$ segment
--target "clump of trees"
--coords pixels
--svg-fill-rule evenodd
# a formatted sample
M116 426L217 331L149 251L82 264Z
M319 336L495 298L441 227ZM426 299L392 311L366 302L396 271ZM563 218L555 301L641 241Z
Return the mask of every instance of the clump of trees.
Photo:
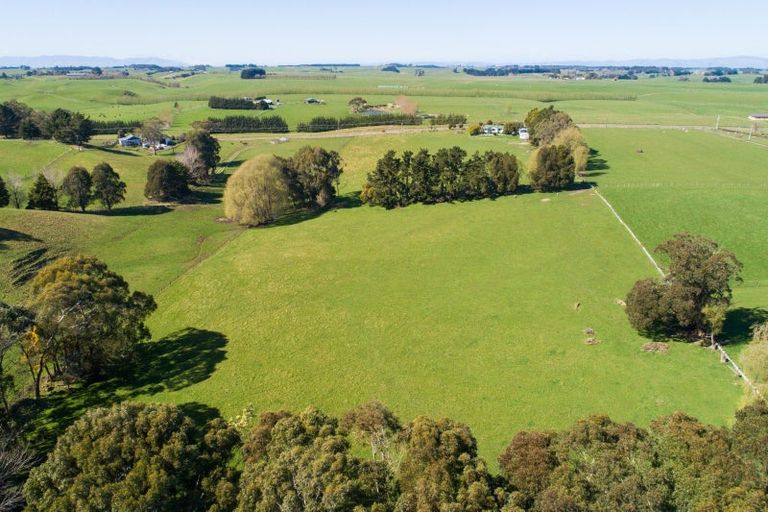
M270 155L261 155L244 163L228 180L224 194L225 216L238 224L252 226L270 223L277 219L288 207L290 201L287 183L278 158Z
M525 119L525 124L528 129L531 143L537 146L542 146L552 143L560 132L574 125L570 116L566 113L561 111L555 110L553 106L542 109L535 108L529 111Z
M228 98L215 96L211 96L208 102L209 108L216 109L228 109L251 110L263 110L261 102L254 102L253 100L242 98Z
M237 432L221 420L215 420L199 428L178 407L170 405L126 403L107 409L96 409L88 412L65 431L44 463L32 470L23 490L30 511L62 512L86 508L94 510L231 510L235 502L234 471L227 467L233 448L240 442Z
M40 111L36 111L24 104L14 100L10 100L0 104L0 135L10 138L37 139L52 139L65 144L74 144L81 145L89 141L94 131L92 122L82 114L62 109L57 109L49 113Z
M255 132L286 133L290 131L285 120L281 116L274 115L272 116L257 117L245 116L229 116L222 118L210 118L195 125L211 133L248 133Z
M754 83L757 84L768 84L768 74L764 74L766 75L759 76L754 79Z
M546 145L536 150L532 156L529 165L529 175L532 187L535 191L546 192L563 189L573 184L575 179L575 162L570 149L564 145Z
M463 127L467 122L467 115L450 113L448 114L440 114L430 119L430 124L435 126L446 125L451 129L458 127Z
M338 118L319 116L312 118L309 122L303 123L299 123L297 127L297 132L319 132L358 127L386 125L421 125L423 120L415 115L411 114L389 113L382 113L373 115L355 115Z
M217 139L212 136L208 131L198 129L186 135L185 139L186 145L184 153L181 155L180 160L188 170L190 179L197 184L203 184L208 183L210 177L220 162L220 145Z
M728 76L723 75L721 76L706 76L702 79L703 83L731 83L732 81L730 77Z
M3 370L3 357L12 347L22 354L22 363L29 371L36 399L41 397L43 380L76 380L88 382L105 376L114 364L130 359L137 344L149 338L149 331L143 322L156 307L153 297L141 292L131 292L125 280L96 258L77 255L60 258L41 269L31 283L29 299L25 305L13 306L0 303L0 389L4 404L7 405L5 392L12 385L12 378Z
M489 151L484 154L476 153L467 159L467 152L458 147L440 149L433 156L425 148L417 152L405 151L399 158L394 150L390 150L377 162L375 170L369 173L361 194L362 201L387 208L400 207L415 203L433 203L458 200L468 200L499 196L514 193L519 183L518 161L514 155Z
M477 442L468 426L447 418L437 419L421 416L404 426L384 405L373 401L348 412L341 421L311 407L298 414L285 411L261 413L257 423L241 433L221 420L196 425L176 406L126 403L107 409L93 409L66 430L44 463L32 471L24 489L28 510L74 510L87 497L89 505L121 510L288 510L353 510L362 512L485 511L602 511L765 510L768 506L768 448L768 406L761 400L738 411L732 428L712 427L680 412L654 420L647 429L599 415L580 420L559 432L519 431L498 457L499 475L491 474L484 460L477 455ZM373 457L360 458L352 447L359 438L377 444ZM229 462L242 459L241 474Z
M686 338L699 337L709 333L711 343L721 330L732 299L731 281L738 281L742 265L733 253L719 247L717 243L702 236L680 233L657 247L656 251L669 258L669 271L663 279L643 279L636 282L626 299L626 313L632 326L641 333L651 336L674 336Z
M266 73L265 69L258 67L251 68L247 68L242 70L240 75L241 79L263 79L266 77Z
M157 160L149 166L148 171L144 194L147 199L158 201L174 201L183 199L190 194L189 183L190 178L188 169L183 163L173 160Z
M20 208L26 195L28 196L27 209L58 210L60 194L66 197L66 206L70 208L77 208L84 212L89 204L98 201L108 210L125 199L126 184L121 180L119 175L107 162L102 162L94 167L91 173L81 166L75 166L70 169L59 185L58 180L52 173L39 173L36 178L29 192L25 194L22 178L14 175L9 178L10 185L9 200L16 208Z
M319 147L306 146L300 149L290 158L285 158L264 155L251 160L242 165L228 180L224 195L225 216L240 224L253 226L272 222L291 208L323 208L330 205L337 193L339 179L343 171L340 156L334 151L327 151Z

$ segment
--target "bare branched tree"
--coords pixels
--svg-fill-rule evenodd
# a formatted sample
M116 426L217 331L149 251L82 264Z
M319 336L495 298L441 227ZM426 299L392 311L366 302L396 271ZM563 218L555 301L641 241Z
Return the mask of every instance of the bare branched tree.
M200 152L195 146L187 145L183 153L179 158L179 161L187 167L190 177L195 183L200 184L207 183L209 177L207 168Z
M20 209L26 198L24 186L22 177L14 172L7 175L6 183L11 205L15 208Z
M35 457L32 451L18 441L18 437L10 432L0 431L0 512L8 512L20 510L24 503L21 488L23 477L33 465Z

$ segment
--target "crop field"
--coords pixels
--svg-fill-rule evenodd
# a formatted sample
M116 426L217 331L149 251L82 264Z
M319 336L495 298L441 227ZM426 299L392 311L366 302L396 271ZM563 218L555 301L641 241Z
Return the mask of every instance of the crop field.
M446 416L471 424L485 458L494 459L513 433L525 429L558 429L590 413L606 413L616 420L644 423L679 409L713 424L728 425L745 392L742 385L712 352L690 344L673 343L667 354L646 353L619 303L637 279L654 275L654 267L600 198L590 189L547 194L526 193L489 200L389 209L363 206L357 198L367 175L386 151L459 146L468 151L509 151L525 166L531 148L514 137L469 137L465 132L379 127L315 137L289 133L281 144L268 134L220 134L222 165L212 185L195 190L194 202L178 205L151 204L142 196L147 167L157 158L174 156L175 149L153 156L145 150L108 147L110 136L98 136L82 151L50 141L28 142L0 139L0 177L13 171L29 180L40 170L111 163L128 185L126 201L110 214L0 209L0 294L7 303L25 299L20 257L45 248L45 259L68 253L88 253L104 260L136 289L154 294L159 307L148 322L154 339L140 350L138 374L124 372L107 382L51 396L33 425L41 441L89 407L127 399L193 404L229 419L251 403L258 411L283 408L299 410L312 403L334 414L371 399L380 399L406 420L418 415ZM765 92L742 75L730 85L660 78L631 81L554 81L542 77L476 78L446 70L427 70L424 77L365 69L347 69L334 80L311 80L317 70L276 68L274 78L247 81L222 70L181 79L72 80L49 77L0 82L0 102L13 98L45 111L60 107L83 112L95 120L161 118L175 135L188 131L193 122L212 116L278 114L292 128L316 115L344 116L351 96L363 96L371 103L391 103L403 95L423 113L463 113L472 121L521 121L529 109L553 104L580 122L593 153L587 176L649 249L681 230L706 235L736 253L745 266L725 332L734 353L742 349L755 311L768 308L768 148L723 134L675 126L713 127L719 114L721 126L749 128L748 113L767 109ZM338 207L316 215L291 215L267 227L247 229L223 222L222 193L226 177L244 161L260 154L289 155L308 143L340 152L344 165ZM206 105L210 95L278 97L283 104L273 112L213 110ZM599 344L586 345L584 330L595 329ZM325 100L325 105L304 105L308 95ZM598 125L660 125L655 128L602 127Z

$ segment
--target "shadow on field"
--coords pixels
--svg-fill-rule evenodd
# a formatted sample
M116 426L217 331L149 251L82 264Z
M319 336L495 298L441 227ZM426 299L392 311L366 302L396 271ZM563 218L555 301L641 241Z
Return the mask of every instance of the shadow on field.
M134 206L115 208L111 210L104 210L89 212L96 215L107 216L137 216L158 215L172 211L172 208L165 205L144 205L142 206Z
M117 155L126 156L136 157L141 156L137 153L103 146L87 145L87 143L84 147L95 150Z
M606 171L610 169L610 167L605 159L600 156L600 152L594 148L590 148L586 169L584 176L589 177L594 177L604 175Z
M737 308L728 312L726 320L723 327L722 338L728 342L728 345L732 345L750 342L752 338L752 330L755 325L768 321L768 310L760 308Z
M363 204L360 198L360 191L355 191L335 198L333 203L326 208L305 209L289 213L281 217L272 223L262 226L262 228L271 228L292 225L316 218L329 213L342 209L348 209L360 207Z
M6 242L40 242L42 241L32 236L22 232L14 230L4 228L0 228L0 250L8 249L8 246Z
M133 362L111 369L108 380L87 384L79 384L68 390L55 391L39 401L25 399L14 405L15 415L27 431L27 439L34 448L44 452L50 450L61 432L90 408L107 407L120 402L154 395L162 392L179 390L208 379L226 356L227 339L222 333L192 328L185 328L154 342L139 344ZM201 404L185 404L182 408L191 415L206 419L217 415L218 411Z

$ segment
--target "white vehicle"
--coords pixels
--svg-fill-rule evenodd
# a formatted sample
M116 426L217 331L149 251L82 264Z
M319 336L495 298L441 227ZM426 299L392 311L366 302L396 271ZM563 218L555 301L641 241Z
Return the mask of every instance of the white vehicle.
M529 134L527 128L520 128L518 132L520 140L528 140L529 138Z

